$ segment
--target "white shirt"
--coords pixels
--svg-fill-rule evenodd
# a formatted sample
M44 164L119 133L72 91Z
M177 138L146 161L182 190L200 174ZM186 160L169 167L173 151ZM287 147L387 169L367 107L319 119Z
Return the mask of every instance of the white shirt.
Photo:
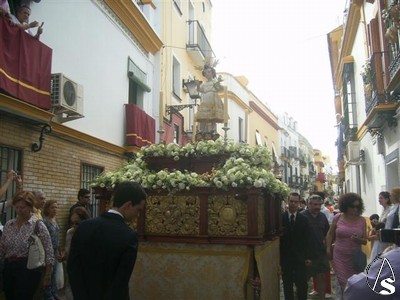
M292 213L288 211L288 215L289 221L289 223L291 219L291 215L294 215L294 222L296 219L297 211L293 213Z
M332 224L334 215L333 214L329 209L324 206L326 205L321 205L321 212L325 215L327 219L329 224Z
M123 218L124 218L122 214L119 212L115 210L111 209L109 209L108 212L111 213L119 215Z

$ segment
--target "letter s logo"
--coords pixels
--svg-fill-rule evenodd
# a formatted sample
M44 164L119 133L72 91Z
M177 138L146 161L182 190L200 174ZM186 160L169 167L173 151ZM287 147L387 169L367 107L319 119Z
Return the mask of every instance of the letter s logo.
M390 295L394 293L395 291L395 287L390 283L394 283L392 282L396 281L391 278L387 278L383 280L382 280L380 284L385 289L382 289L379 293L379 294L384 295Z

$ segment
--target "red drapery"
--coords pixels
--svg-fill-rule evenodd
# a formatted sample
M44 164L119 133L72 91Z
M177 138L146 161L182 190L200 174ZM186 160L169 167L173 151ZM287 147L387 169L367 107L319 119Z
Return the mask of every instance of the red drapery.
M140 147L149 145L155 143L155 120L134 104L125 104L126 118L126 142L128 146L135 146Z
M11 26L8 20L0 16L0 89L14 97L46 110L50 110L51 104L50 93L52 49L48 47L19 28L15 26Z

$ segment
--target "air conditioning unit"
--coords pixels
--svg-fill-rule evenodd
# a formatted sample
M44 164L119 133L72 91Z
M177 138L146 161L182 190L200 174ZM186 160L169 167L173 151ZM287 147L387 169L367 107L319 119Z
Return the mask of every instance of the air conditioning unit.
M352 162L358 162L360 159L360 142L358 141L349 141L347 145L347 156L349 161Z
M83 86L70 79L61 73L56 73L51 75L51 94L52 108L54 113L58 115L63 114L72 117L78 118L83 116Z

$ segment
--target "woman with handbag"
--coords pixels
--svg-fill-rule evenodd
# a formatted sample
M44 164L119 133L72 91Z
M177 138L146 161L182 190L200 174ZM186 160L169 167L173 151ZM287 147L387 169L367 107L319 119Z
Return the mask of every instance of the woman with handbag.
M366 221L361 215L364 209L363 201L359 195L354 193L348 193L341 196L339 200L339 208L341 212L335 215L334 219L326 238L327 252L328 256L333 260L333 267L339 283L341 295L337 297L342 297L348 278L354 274L361 272L366 265L366 257L361 250L361 245L367 244L367 238ZM331 248L332 244L334 243L333 254Z
M40 220L37 224L37 220L32 214L35 201L35 196L30 192L18 192L13 199L13 203L16 213L16 218L11 220L6 223L0 243L0 259L5 259L3 275L4 281L4 292L7 299L13 299L20 300L33 299L35 293L39 286L42 277L43 271L45 272L43 285L46 286L50 285L51 267L54 262L54 256L49 233L45 225ZM30 243L34 234L38 236L43 246L45 254L45 266L34 269L28 269L28 256Z
M49 232L56 260L53 266L52 271L51 278L51 282L50 286L46 287L44 294L44 300L58 300L60 299L57 294L57 290L56 274L58 267L62 268L62 264L58 264L59 261L60 263L63 259L62 255L59 252L59 227L57 223L56 218L58 210L58 205L56 200L49 200L45 202L43 209L43 214L44 216L43 221L47 228Z

